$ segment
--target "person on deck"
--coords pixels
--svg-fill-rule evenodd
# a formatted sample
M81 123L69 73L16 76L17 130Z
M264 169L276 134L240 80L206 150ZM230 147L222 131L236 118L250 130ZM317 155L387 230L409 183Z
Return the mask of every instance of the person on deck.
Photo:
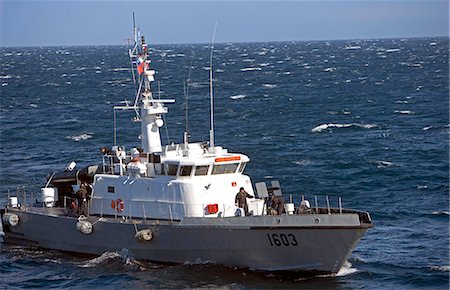
M243 208L246 216L248 215L248 209L247 198L253 198L253 196L252 196L245 191L243 187L241 187L239 191L236 195L235 199L235 203L239 208Z
M87 201L88 195L88 191L86 187L87 187L85 183L82 183L79 190L76 193L76 194L78 201L78 212L81 217L81 215L88 216L88 212L87 208L88 206Z
M284 199L280 196L271 195L271 207L276 211L278 215L285 213L285 203Z

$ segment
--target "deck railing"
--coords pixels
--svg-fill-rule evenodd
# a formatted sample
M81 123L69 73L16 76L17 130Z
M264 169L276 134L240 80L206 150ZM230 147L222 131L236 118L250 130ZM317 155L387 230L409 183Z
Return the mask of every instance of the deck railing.
M168 201L155 202L147 201L126 201L126 205L116 204L113 208L110 200L100 200L100 209L97 208L95 214L101 217L106 216L123 219L164 219L172 221L176 220L180 220L185 216L192 216L208 218L221 218L233 216L236 209L234 203L224 204L217 204L217 212L211 213L207 212L208 204L188 204L176 203ZM370 215L366 212L347 209L343 208L342 198L334 196L320 196L314 195L310 203L311 207L303 214L341 214L356 213L362 223L371 223ZM40 194L31 193L26 192L25 187L22 186L17 188L15 195L8 191L8 197L7 208L19 208L26 211L30 208L37 208L35 207L47 208ZM57 205L63 208L66 215L77 215L77 209L72 206L74 201L76 201L76 197L64 196L62 201L59 201ZM262 211L256 203L256 212L262 212L262 215L269 215L268 207L271 200L267 199L263 206ZM299 210L302 200L309 200L304 196L298 201L294 201L295 209L293 214L302 214ZM88 215L92 214L91 202L88 202Z

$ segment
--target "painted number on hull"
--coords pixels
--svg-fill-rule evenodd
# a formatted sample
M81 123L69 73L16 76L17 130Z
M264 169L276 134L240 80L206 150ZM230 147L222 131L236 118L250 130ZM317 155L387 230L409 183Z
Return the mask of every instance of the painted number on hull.
M275 246L279 247L280 246L296 246L299 244L298 243L294 235L292 234L267 234L270 244L272 247Z

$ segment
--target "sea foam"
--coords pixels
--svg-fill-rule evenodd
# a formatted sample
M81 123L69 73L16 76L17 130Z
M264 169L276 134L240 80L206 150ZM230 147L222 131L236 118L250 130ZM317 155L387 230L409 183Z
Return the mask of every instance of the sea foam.
M312 129L311 132L315 133L319 133L327 129L336 128L342 128L357 127L367 129L373 128L378 126L374 124L359 124L353 123L343 124L329 123L327 124L322 124Z

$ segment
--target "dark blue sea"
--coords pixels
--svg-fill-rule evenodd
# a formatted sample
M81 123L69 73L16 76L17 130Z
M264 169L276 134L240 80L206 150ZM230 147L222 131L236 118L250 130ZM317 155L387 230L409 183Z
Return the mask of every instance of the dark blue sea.
M415 38L407 39L215 44L214 69L216 144L248 155L252 161L245 170L254 182L279 180L285 194L299 201L300 195L317 196L322 203L328 194L333 203L339 195L345 207L370 211L375 225L366 234L338 275L309 278L276 276L272 274L206 264L160 265L134 259L127 251L105 253L99 257L82 257L58 252L0 244L0 289L44 288L87 289L197 288L248 289L261 288L340 289L449 289L449 38ZM24 185L28 192L39 192L49 172L62 169L73 160L80 166L101 162L99 147L113 145L113 106L124 100L133 101L135 88L131 76L127 47L120 46L1 48L0 53L0 157L0 202L3 207L7 201L7 192ZM158 71L153 88L163 98L174 98L177 102L170 105L162 135L163 142L181 142L186 123L186 100L182 84L189 78L188 125L192 141L204 141L209 137L209 45L151 45L151 67ZM132 122L132 113L119 113L117 141L129 148L138 145L140 125Z

